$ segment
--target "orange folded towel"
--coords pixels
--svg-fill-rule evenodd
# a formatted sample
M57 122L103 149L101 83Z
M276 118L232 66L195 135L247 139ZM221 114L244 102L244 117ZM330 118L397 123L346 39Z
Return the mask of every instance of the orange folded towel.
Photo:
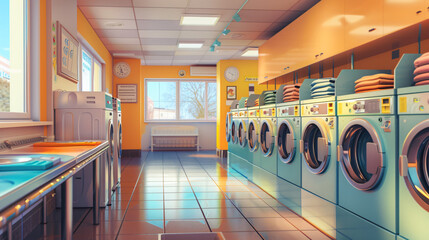
M357 84L361 82L373 80L380 79L389 79L393 80L394 79L394 75L390 74L386 74L380 73L382 74L378 74L366 76L362 77L354 82Z
M374 80L370 80L361 82L355 85L355 88L366 87L364 86L379 85L392 85L394 84L394 80L392 79L376 79Z
M376 85L363 87L357 88L355 90L356 93L360 93L370 91L384 90L387 89L392 88L394 87L393 83L392 85Z

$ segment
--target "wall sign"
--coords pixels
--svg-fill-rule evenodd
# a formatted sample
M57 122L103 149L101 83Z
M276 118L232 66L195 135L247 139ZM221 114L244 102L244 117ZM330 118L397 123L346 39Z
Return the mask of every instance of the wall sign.
M59 41L57 45L57 74L60 76L70 80L77 83L78 81L78 55L79 57L78 51L79 43L57 20L56 24L57 24L56 30L57 28L56 40Z
M245 81L257 82L258 80L258 78L256 77L247 77L246 76Z
M236 86L227 86L227 100L236 100L237 98L237 90Z
M137 84L117 84L117 96L121 101L123 103L137 103Z

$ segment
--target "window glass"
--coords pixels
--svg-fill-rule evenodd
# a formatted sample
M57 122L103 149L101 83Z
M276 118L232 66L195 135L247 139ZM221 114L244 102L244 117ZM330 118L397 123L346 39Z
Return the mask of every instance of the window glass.
M187 119L185 120L194 119L205 119L206 102L205 95L205 82L200 82L194 81L192 82L180 82L180 119Z
M101 64L97 61L95 59L94 64L94 73L93 77L94 87L94 91L102 91L102 69Z
M82 87L82 91L91 91L93 90L92 85L92 59L91 57L86 51L82 50L82 82L81 80Z
M208 82L207 97L207 103L208 101L207 108L208 116L207 118L211 120L216 120L217 112L217 86L216 82Z
M23 113L27 112L27 106L26 106L28 94L26 94L27 90L26 65L27 50L26 46L27 42L27 29L26 23L27 19L26 6L26 1L14 0L1 0L0 3L0 112L7 113Z
M147 110L146 114L147 114L146 118L149 120L167 120L176 119L176 82L169 82L165 81L161 82L153 82L151 81L147 83L147 95L146 104Z

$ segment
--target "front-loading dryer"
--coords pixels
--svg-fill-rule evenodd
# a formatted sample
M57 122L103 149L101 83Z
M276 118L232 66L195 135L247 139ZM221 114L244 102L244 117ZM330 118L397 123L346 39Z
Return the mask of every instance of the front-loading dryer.
M258 166L275 175L277 175L277 146L276 141L277 127L276 108L274 103L269 105L265 105L260 107L259 135L260 152L259 150L259 161L255 163Z
M100 167L101 171L100 178L100 206L105 206L110 202L111 192L111 166L114 156L114 136L112 98L110 94L102 92L84 92L54 91L54 98L55 120L55 139L61 141L84 140L101 140L108 141L109 145L109 149L100 162ZM74 197L73 204L76 207L92 207L93 203L92 190L92 183L93 175L92 164L91 164L75 174L73 184Z

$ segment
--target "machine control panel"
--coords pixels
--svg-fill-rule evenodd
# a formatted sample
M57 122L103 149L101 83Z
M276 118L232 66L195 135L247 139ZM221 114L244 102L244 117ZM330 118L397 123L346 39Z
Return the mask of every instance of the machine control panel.
M324 115L333 116L335 115L335 102L329 102L327 103L322 103L310 104L302 105L301 108L301 115L304 116Z
M337 102L338 106L338 115L344 115L375 114L393 114L393 97L384 97L380 98L362 99L346 100Z
M232 112L232 116L236 118L239 117L239 112Z
M248 113L246 109L245 111L239 111L239 117L244 118L248 117Z
M264 108L260 109L260 116L263 117L276 117L276 108L272 107L268 108Z
M429 112L429 93L420 93L416 94L411 94L400 96L398 98L398 114L428 114Z
M277 115L278 117L287 116L299 116L299 107L298 105L296 106L290 106L278 107L277 110Z
M248 113L248 117L257 117L257 110L249 110Z

